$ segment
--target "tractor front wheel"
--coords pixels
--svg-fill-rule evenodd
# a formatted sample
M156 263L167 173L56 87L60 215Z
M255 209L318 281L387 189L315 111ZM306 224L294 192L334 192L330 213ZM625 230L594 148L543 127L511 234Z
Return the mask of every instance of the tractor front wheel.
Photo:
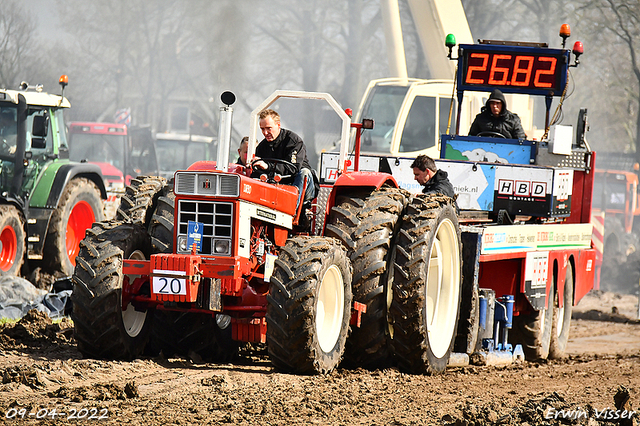
M322 237L311 237L297 236L288 240L275 263L274 271L271 280L271 290L267 298L267 343L269 355L274 366L281 371L302 374L322 374L332 371L342 359L350 323L352 298L351 285L352 272L349 260L342 246L335 240Z
M25 252L25 234L22 216L15 207L8 205L0 206L0 275L19 275Z
M135 306L131 303L123 303L127 287L139 287L139 294L150 294L149 282L135 282L142 277L135 275L124 275L123 270L123 262L127 259L143 260L149 258L150 248L149 236L142 226L115 222L106 224L97 224L87 231L87 236L82 242L80 252L77 258L77 267L73 276L73 291L71 299L73 303L72 316L78 348L85 356L104 359L133 359L141 354L148 340L153 313L143 306Z

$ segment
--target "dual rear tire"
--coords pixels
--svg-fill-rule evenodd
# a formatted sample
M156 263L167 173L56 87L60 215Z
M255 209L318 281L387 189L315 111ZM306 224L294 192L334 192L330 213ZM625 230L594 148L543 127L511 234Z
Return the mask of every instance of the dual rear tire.
M392 343L398 366L404 371L421 374L438 374L445 370L455 341L460 305L462 278L461 246L460 231L455 208L451 199L436 195L420 195L413 198L408 207L398 236L394 268L393 297L390 313L394 333Z

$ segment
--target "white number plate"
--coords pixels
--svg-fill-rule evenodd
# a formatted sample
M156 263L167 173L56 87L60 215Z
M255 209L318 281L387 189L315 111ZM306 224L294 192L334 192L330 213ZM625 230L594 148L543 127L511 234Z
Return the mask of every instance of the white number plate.
M158 270L154 270L152 274L172 275L170 276L153 276L152 285L154 294L186 295L186 277L186 272L182 271ZM181 275L185 277L185 278L177 277Z

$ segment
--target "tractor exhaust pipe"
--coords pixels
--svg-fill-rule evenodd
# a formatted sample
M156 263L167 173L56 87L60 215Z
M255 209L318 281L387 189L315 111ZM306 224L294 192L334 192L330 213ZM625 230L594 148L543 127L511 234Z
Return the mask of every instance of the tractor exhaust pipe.
M221 102L226 105L220 108L220 114L218 134L217 166L217 169L226 172L228 171L230 146L231 142L231 133L233 108L230 106L235 102L236 98L234 94L229 91L224 91L221 96Z

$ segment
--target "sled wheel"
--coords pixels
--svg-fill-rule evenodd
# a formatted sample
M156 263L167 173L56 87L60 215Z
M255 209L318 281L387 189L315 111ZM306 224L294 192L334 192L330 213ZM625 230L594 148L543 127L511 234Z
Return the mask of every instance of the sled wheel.
M340 239L349 255L353 268L353 282L352 286L354 300L366 305L366 313L362 316L361 327L353 327L345 348L345 364L350 367L362 367L371 369L388 367L391 363L390 335L392 331L388 318L388 310L392 295L391 284L393 274L392 261L394 236L398 229L400 217L404 208L405 198L401 190L394 188L384 188L359 197L353 196L340 196L331 211L325 234Z
M574 279L571 263L569 263L566 268L563 301L563 307L559 308L559 302L558 293L555 291L553 310L553 326L551 334L551 338L549 354L549 359L559 359L564 356L569 336L572 312Z
M90 228L94 222L99 222L104 219L103 206L99 190L94 183L84 178L72 179L61 195L57 208L52 214L45 242L44 253L44 259L45 269L52 271L59 271L68 276L72 275L76 264L76 257L80 251L79 244L85 236L86 230Z
M392 344L400 368L411 373L440 373L445 370L455 340L461 297L461 257L460 230L453 201L448 197L437 195L417 195L410 203L397 239L393 296L390 313L394 329Z
M352 300L351 285L352 274L349 260L342 246L335 240L323 237L311 237L297 236L288 240L276 261L271 281L270 293L267 297L267 341L268 353L275 368L281 371L302 374L322 374L333 370L339 363L343 355L349 327Z
M73 307L72 316L78 348L84 356L105 359L132 359L140 355L148 339L153 314L143 306L135 306L130 303L123 310L123 286L132 285L139 275L123 275L123 260L128 259L142 260L148 258L150 247L148 234L145 229L138 225L114 222L106 224L96 224L88 230L86 238L82 241L76 269L72 279L74 286L72 296ZM142 285L141 293L150 293L149 282Z
M548 308L514 317L513 327L511 335L514 344L522 344L526 360L543 360L547 359L549 355L553 324L553 305L555 298L555 290L553 281L549 291L547 303Z
M22 216L15 207L8 205L2 205L0 209L0 275L18 275L23 262L25 250L25 234Z

